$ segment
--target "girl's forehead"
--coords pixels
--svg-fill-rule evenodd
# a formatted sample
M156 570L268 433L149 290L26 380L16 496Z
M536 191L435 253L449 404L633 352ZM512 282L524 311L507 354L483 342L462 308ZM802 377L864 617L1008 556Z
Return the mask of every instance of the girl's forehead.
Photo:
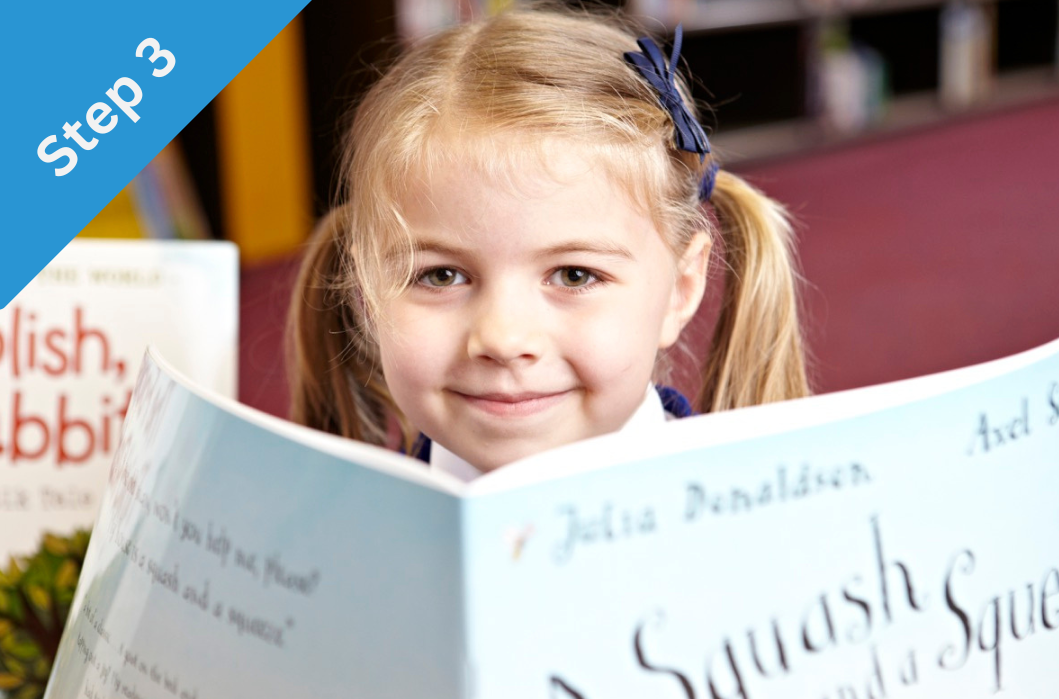
M555 148L546 162L527 162L524 168L497 170L474 160L456 158L440 165L410 188L403 214L414 250L451 255L495 267L554 258L561 254L588 253L614 261L654 258L663 241L649 216L639 209L599 164L579 150Z
M592 181L596 187L610 189L632 206L645 212L648 208L641 193L635 191L618 162L622 158L611 149L578 139L517 133L510 134L449 134L428 139L418 160L412 163L407 177L405 194L417 199L439 195L438 189L458 188L463 181L467 186L487 186L498 191L522 197L534 198L549 195L553 190Z
M646 235L672 248L664 218L658 216L658 197L651 187L653 159L643 148L624 147L580 138L519 131L445 130L430 134L388 181L399 224L377 240L387 259L407 259L406 253L422 247L426 236L442 237L466 243L474 230L518 231L537 240L539 231L560 232L560 228L571 233L567 237L581 239L591 231L605 231L607 227L634 227L637 237Z

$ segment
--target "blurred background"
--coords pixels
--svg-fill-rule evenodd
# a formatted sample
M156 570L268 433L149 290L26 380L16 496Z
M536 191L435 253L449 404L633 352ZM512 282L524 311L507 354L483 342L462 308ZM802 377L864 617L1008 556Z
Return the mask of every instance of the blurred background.
M683 57L696 81L696 97L714 108L704 121L723 163L790 207L798 225L806 329L815 389L826 392L930 373L1003 356L1059 337L1059 30L1058 0L614 0L661 36L684 24ZM240 400L285 417L288 399L283 368L284 319L300 251L316 220L334 200L334 172L344 115L377 74L370 67L415 38L470 17L500 10L510 0L315 0L120 194L83 230L83 236L229 239L239 244L241 260ZM693 345L705 347L715 309L707 302L691 331ZM684 371L677 380L682 389L694 392L693 373Z

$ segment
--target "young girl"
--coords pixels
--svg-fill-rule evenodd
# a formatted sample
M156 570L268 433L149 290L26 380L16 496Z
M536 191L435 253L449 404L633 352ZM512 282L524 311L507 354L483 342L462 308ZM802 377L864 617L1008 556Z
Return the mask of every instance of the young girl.
M711 246L723 248L726 272L724 298L694 410L718 411L808 394L796 308L790 227L783 208L734 175L718 169L683 79L677 76L680 33L668 60L650 38L639 39L614 17L538 7L513 10L440 33L408 51L370 90L356 112L342 166L344 200L319 227L305 260L292 304L292 418L311 427L378 444L392 443L390 425L398 424L406 449L439 468L466 479L546 448L692 413L688 400L653 381L663 370L660 352L675 345L702 300Z

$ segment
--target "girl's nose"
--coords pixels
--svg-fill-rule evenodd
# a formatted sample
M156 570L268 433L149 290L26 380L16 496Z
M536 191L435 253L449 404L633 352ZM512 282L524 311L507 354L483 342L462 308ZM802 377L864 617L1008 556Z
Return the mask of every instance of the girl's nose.
M497 290L493 293L483 294L476 305L468 338L468 352L471 358L488 360L507 365L519 361L531 363L541 357L545 339L540 327L539 319L535 318L528 300L511 290Z

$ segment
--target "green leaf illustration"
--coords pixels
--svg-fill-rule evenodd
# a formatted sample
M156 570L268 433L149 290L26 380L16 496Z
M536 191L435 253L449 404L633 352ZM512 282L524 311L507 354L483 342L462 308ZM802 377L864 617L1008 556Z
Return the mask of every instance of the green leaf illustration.
M31 555L17 558L12 557L6 569L0 568L0 690L10 699L41 699L69 612L90 537L88 530L80 530L67 537L49 533L44 535L39 549Z

